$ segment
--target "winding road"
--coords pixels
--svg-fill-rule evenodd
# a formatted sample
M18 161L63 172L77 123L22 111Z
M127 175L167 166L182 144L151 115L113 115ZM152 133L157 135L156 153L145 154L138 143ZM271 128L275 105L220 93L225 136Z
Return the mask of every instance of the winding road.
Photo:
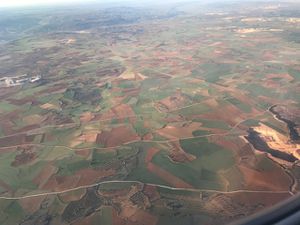
M293 191L279 191L257 190L245 190L223 191L204 189L179 188L163 185L148 183L143 183L139 181L131 181L113 180L111 181L104 181L88 185L85 185L67 189L60 191L47 192L14 197L10 197L0 196L0 199L7 200L16 200L32 198L50 195L55 195L62 194L78 190L89 188L96 187L103 184L118 183L137 183L143 185L145 184L171 190L183 191L200 192L218 193L223 194L246 193L264 193L283 194L287 194L294 195ZM269 112L269 106L267 109L252 117L243 120L237 123L229 130L223 133L219 133L203 135L172 139L168 140L159 141L151 140L137 140L129 142L123 144L118 146L98 148L96 149L112 149L120 147L126 145L134 143L168 143L183 140L193 139L203 137L220 136L224 136L228 135L241 124L248 120L253 119L264 114ZM90 149L90 147L86 148L72 148L67 146L59 145L33 144L23 144L19 145L3 147L0 147L0 150L3 149L18 147L23 146L33 146L56 147L63 147L72 151L79 150ZM54 127L61 127L73 125L79 125L75 123L62 125L54 126L47 126L39 129ZM201 103L195 103L190 105L176 109L172 110L173 111L178 110L196 105ZM138 115L116 118L114 119L120 119L124 118L137 117L144 115L143 113ZM104 119L106 120L91 121L94 123L102 121L108 121L112 119ZM16 134L10 135L11 136L18 135ZM21 132L24 133L29 133L27 132ZM8 135L4 137L9 137ZM275 104L270 107L275 105Z
M287 191L279 191L257 190L244 190L226 191L222 191L206 189L201 189L181 188L177 188L164 185L155 184L149 183L143 183L139 181L130 181L114 180L112 181L105 181L96 183L89 185L80 186L60 191L48 192L43 193L26 195L17 197L8 197L0 196L0 199L9 200L17 200L31 198L45 196L62 194L83 189L95 187L99 186L103 184L120 183L134 183L144 185L148 185L162 188L171 190L180 191L202 192L206 192L220 194L224 194L245 193L263 193L282 194L286 194L295 195L291 192Z

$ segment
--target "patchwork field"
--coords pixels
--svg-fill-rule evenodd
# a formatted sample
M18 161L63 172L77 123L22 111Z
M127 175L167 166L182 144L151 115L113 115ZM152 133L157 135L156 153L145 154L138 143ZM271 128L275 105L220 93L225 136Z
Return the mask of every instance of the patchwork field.
M300 67L299 16L300 4L295 2L276 3L276 7L263 1L257 4L248 2L233 3L175 3L147 6L131 5L124 7L103 4L89 5L71 10L64 7L26 8L23 13L0 8L0 224L85 225L91 224L118 225L212 225L225 224L256 213L298 193L300 189ZM33 82L17 80L24 76L40 76L39 80ZM11 79L16 83L8 84Z

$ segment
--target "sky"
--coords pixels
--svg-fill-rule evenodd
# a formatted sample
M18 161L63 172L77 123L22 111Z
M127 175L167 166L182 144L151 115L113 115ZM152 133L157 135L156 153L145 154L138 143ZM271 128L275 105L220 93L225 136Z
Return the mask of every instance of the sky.
M104 3L119 2L117 3L125 2L135 1L133 0L0 0L0 8L3 7L10 7L29 6L45 5L62 4L69 4L76 3L80 2L85 3L93 2ZM174 2L187 1L185 0L134 0L137 2L150 2L154 1L165 2ZM201 1L209 1L207 2L214 1L229 1L227 0L198 0ZM294 0L295 1L300 1L298 0ZM238 1L240 0L236 0L234 1ZM294 1L292 0L290 0L290 1Z
M31 6L40 5L57 4L63 4L79 2L91 2L96 0L93 0L56 0L0 0L0 7L7 7L24 6Z
M96 3L110 3L115 2L113 3L130 2L134 1L137 2L155 2L153 1L163 2L186 1L184 0L0 0L0 8L6 7L10 7L29 6L48 5L59 4L66 4L83 3L88 3L92 2ZM202 1L204 0L200 0Z

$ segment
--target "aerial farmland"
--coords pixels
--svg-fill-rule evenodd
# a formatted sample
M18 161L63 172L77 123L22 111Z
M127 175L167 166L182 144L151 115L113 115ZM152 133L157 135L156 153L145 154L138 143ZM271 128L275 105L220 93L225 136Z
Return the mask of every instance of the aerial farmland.
M300 22L300 4L295 1L270 3L262 1L258 4L249 2L229 3L202 3L197 1L146 6L131 4L126 7L117 7L103 4L75 6L70 11L68 7L26 8L23 12L0 8L0 76L3 80L0 90L0 224L13 225L17 224L68 225L92 224L115 225L217 225L231 222L265 209L298 193L300 189ZM4 85L7 79L14 79L28 73L27 80L16 85Z

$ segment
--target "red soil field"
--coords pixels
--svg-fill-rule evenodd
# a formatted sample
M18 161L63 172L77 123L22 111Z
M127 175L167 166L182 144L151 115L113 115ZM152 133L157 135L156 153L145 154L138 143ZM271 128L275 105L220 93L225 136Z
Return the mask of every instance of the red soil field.
M126 88L128 89L123 89L123 93L127 96L133 96L131 97L138 96L140 92L140 88Z
M137 225L139 224L130 221L126 219L124 219L120 217L119 218L118 212L114 209L112 209L112 225Z
M116 116L116 117L120 118L128 116L134 116L135 114L131 107L129 105L123 104L119 104L121 105L116 106L113 108L112 109L112 110Z
M83 169L76 172L76 176L80 178L78 182L78 186L86 185L95 183L96 182L103 178L114 175L117 172L113 169L109 169L107 170L101 169L103 170L96 170L88 168L84 169Z
M115 119L121 118L125 118L129 116L134 116L135 114L131 107L128 105L120 103L124 98L123 96L122 99L118 100L113 104L118 104L118 105L109 110L104 113L100 115L97 115L96 118L93 119L93 121L101 120L112 119L117 118ZM114 99L116 99L115 97Z
M0 151L0 154L6 153L13 152L17 151L17 147L4 147L6 148L2 148Z
M24 142L26 135L24 134L20 134L12 136L1 138L0 139L0 147L4 147L13 146L17 145L24 144Z
M48 163L33 180L33 184L34 183L39 186L40 189L49 179L53 174L55 174L58 169L54 166L50 164L52 163Z
M94 119L94 117L95 117L93 113L89 112L87 112L83 113L80 117L80 121L83 122L88 122Z
M103 144L107 147L113 147L117 146L133 141L140 140L140 137L131 129L127 126L119 126L121 127L114 128L110 131L103 131L102 133L98 134L96 142L98 144Z
M20 199L19 202L21 206L25 211L29 213L33 213L39 209L40 209L41 204L43 201L47 196L37 196L39 197L30 198Z
M60 191L68 189L77 187L80 177L75 175L71 176L64 176L56 177L58 176L53 176L48 180L46 184L42 186L42 190L43 189L51 191Z
M233 194L230 194L231 198L236 202L247 205L257 205L261 203L262 204L268 207L274 206L275 204L284 200L290 197L290 194L286 193L275 193L277 194L269 193L237 193Z
M276 89L281 87L281 84L275 81L271 80L266 80L268 81L264 81L264 86L268 88L271 88Z
M245 166L240 165L239 168L243 175L246 187L251 190L262 190L281 191L285 191L289 190L289 189L291 182L290 178L286 175L282 169L278 167L278 168L274 167L271 171L259 171L255 169L249 168Z
M200 115L196 115L192 117L199 118L209 119L214 120L219 120L223 121L231 126L233 126L235 125L242 120L243 120L247 117L244 116L247 115L239 110L239 109L232 105L228 105L220 107L219 107L213 110L215 111L204 114Z
M33 96L29 96L19 99L8 99L8 100L11 104L18 105L23 105L27 103L29 103L36 102L36 98Z
M100 114L96 115L94 119L91 121L106 120L107 120L115 118L116 116L111 109L107 111L102 114Z
M158 221L158 217L154 216L147 212L140 209L137 209L136 213L128 219L130 220L137 223L137 224L150 225L156 225L157 221Z
M285 80L291 81L295 79L289 74L287 73L285 74L270 74L266 75L267 80L268 79L277 78L281 78Z
M158 199L159 199L160 195L159 194L156 187L151 185L145 185L144 188L143 193L145 193L145 194L149 199L151 201Z
M122 104L123 100L127 97L125 96L116 96L112 98L112 105L116 106L115 105L123 104L123 102Z
M40 125L38 124L32 124L34 125L29 125L21 128L14 131L15 132L17 133L30 131L34 129L40 128Z

